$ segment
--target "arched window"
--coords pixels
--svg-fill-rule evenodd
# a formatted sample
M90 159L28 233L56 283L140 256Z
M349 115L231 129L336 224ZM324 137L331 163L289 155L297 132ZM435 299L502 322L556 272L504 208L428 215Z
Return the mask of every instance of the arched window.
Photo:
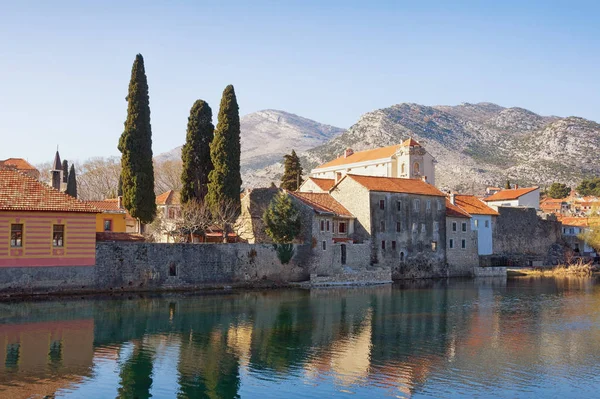
M400 261L403 262L404 260L404 252L401 252L400 255Z
M401 174L404 175L405 173L405 165L403 162L401 165Z
M414 162L413 168L413 172L416 174L419 174L420 172L420 166L418 162Z

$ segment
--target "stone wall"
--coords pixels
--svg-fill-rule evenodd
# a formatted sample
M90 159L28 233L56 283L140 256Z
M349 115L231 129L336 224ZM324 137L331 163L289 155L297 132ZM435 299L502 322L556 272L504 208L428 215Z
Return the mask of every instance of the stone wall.
M446 217L446 233L447 237L446 248L446 257L448 265L448 274L451 277L466 276L472 276L473 272L473 268L479 266L478 243L478 231L473 231L471 220L468 218ZM465 240L465 248L462 248L462 240ZM450 240L453 240L453 248L450 247ZM463 231L463 224L464 222L466 231Z

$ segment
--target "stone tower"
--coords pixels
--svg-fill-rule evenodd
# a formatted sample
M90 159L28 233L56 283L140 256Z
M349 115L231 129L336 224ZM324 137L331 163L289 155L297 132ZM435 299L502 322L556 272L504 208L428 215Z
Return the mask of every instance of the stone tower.
M55 156L52 167L51 171L51 180L50 185L55 189L59 191L64 191L63 182L63 171L62 164L58 150L57 149Z
M402 143L396 154L397 158L397 176L403 178L421 179L435 186L435 159L418 142L411 138L409 138Z

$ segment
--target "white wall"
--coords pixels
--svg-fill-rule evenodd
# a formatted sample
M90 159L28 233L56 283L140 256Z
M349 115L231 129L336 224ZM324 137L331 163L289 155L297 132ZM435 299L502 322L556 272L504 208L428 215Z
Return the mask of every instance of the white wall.
M493 253L492 216L488 215L472 215L471 222L471 230L477 231L478 243L478 251L479 255L490 255ZM487 228L486 225L486 220L487 222Z
M537 189L533 191L520 197L519 198L519 205L522 206L534 208L539 211L540 199L540 194L539 189Z

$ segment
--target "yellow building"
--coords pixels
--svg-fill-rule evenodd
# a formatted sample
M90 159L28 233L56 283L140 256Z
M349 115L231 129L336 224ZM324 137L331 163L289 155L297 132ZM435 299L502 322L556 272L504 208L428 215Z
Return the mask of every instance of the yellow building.
M101 201L85 201L102 212L96 215L96 232L111 232L122 233L129 232L127 226L128 218L132 219L127 212L122 206L120 199L108 199Z

